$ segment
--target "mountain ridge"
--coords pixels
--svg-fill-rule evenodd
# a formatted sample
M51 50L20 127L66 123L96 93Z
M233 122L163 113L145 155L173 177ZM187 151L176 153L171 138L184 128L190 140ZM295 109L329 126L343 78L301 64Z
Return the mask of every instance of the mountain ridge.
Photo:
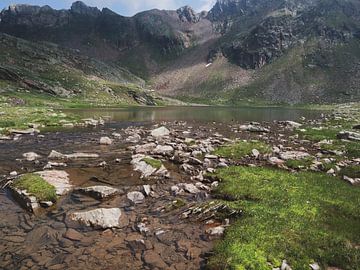
M35 42L42 41L51 42L67 48L78 50L82 54L126 69L147 81L148 86L165 95L182 98L212 100L225 104L250 99L279 103L336 102L345 102L360 98L359 86L356 81L358 62L358 41L360 37L360 3L353 0L250 0L218 0L210 11L198 13L187 5L176 10L152 10L141 12L131 17L124 17L106 8L101 10L87 6L79 1L75 2L69 10L53 10L49 6L39 7L16 5L3 10L0 14L0 31L12 35ZM335 85L331 74L344 74ZM294 53L299 53L293 63L287 63ZM275 75L281 70L285 72L286 77ZM316 81L309 75L315 70ZM347 54L352 55L352 60L348 59ZM259 80L267 81L266 85Z

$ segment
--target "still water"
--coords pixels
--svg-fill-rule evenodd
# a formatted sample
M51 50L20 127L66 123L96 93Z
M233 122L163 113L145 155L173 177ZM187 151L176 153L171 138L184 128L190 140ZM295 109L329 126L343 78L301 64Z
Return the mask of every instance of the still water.
M170 121L184 121L207 122L234 122L257 121L290 120L297 120L301 117L312 119L318 117L321 112L312 110L271 107L263 107L259 108L251 107L216 107L212 106L192 107L171 106L169 107L133 107L129 108L103 109L76 109L66 110L66 112L72 112L79 115L83 118L102 117L106 117L113 121L120 122L147 122Z

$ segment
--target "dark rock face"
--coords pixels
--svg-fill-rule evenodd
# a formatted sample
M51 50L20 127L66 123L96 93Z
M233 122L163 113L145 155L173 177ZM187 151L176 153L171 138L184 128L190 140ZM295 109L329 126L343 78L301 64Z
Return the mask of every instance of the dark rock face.
M72 13L84 15L97 17L98 16L102 13L101 12L98 8L94 7L88 7L87 5L80 1L78 1L73 3L70 10Z
M177 14L178 14L181 21L183 22L196 23L200 20L200 16L190 7L188 5L177 10Z

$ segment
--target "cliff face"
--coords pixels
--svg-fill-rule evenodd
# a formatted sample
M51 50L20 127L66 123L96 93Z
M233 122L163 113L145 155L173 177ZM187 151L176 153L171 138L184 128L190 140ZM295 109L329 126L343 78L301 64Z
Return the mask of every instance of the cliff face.
M43 41L55 43L67 48L76 49L79 53L106 62L113 63L129 70L142 78L155 81L155 88L160 88L166 93L176 94L194 88L189 92L194 93L215 77L186 73L208 64L227 61L221 73L232 73L225 76L227 81L220 83L211 83L212 94L218 92L220 96L224 89L249 94L248 90L242 92L244 85L238 81L256 82L267 70L277 69L282 70L291 55L298 50L303 50L296 62L302 75L306 74L309 67L316 68L322 74L319 85L290 86L294 83L292 76L288 76L290 83L275 77L270 80L269 84L253 88L251 96L279 101L304 102L315 99L311 92L303 95L310 87L318 100L331 101L337 92L328 90L333 84L328 76L335 69L334 65L341 66L341 73L357 75L351 71L356 70L358 45L360 37L360 2L356 0L218 0L209 12L196 13L189 5L173 11L165 10L153 10L142 12L132 17L125 17L105 8L101 10L87 6L81 2L75 2L69 10L55 10L48 6L13 5L0 13L0 32L8 34L35 42ZM161 79L161 87L157 86L157 78L163 74L170 76L175 72L182 74L183 70L187 70L184 74L185 79L176 86ZM343 100L358 97L359 86L354 82L354 78L346 76L350 82L348 93ZM270 88L271 84L281 88L292 87L301 93L280 94ZM342 48L349 48L352 62L346 58L334 59ZM190 75L192 83L185 82ZM207 93L200 89L198 93ZM242 76L246 73L246 81ZM307 80L307 76L299 76ZM166 86L171 85L171 89Z

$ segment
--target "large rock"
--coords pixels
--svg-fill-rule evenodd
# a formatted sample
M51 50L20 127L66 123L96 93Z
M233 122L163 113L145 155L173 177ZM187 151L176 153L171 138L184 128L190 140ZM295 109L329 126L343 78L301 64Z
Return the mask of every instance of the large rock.
M36 174L40 175L43 179L51 185L55 187L56 191L56 194L60 196L63 195L68 192L74 187L70 183L69 175L66 171L56 170L46 170L44 171L36 172Z
M77 222L81 224L86 226L104 229L120 227L120 223L121 211L119 208L99 208L94 210L75 212L70 213L67 217L70 221Z
M137 171L141 173L141 178L147 178L151 176L165 177L169 177L169 173L163 164L160 168L156 168L144 161L144 160L149 159L154 159L150 157L145 155L139 154L136 155L134 155L133 154L131 163L133 166L135 171Z
M123 192L121 190L107 186L89 186L91 187L80 188L76 190L79 192L85 194L96 199L105 199L113 196L119 194L123 194Z
M158 138L161 137L168 136L170 135L170 131L165 127L160 127L151 131L151 136Z
M100 144L103 145L111 145L113 141L108 137L101 137L100 140Z
M79 153L67 154L63 154L59 152L52 150L48 157L50 159L81 159L98 158L99 156L100 155L93 153Z
M356 132L346 131L341 131L337 136L337 138L347 140L356 141L360 141L360 133Z
M240 130L252 132L263 132L267 133L271 131L270 130L266 128L259 125L254 124L251 124L247 125L242 125L240 126Z
M283 160L297 160L304 159L311 156L311 155L305 152L299 151L287 151L285 152L280 153L280 158Z
M156 154L165 155L170 155L174 153L174 148L172 146L166 145L159 145L154 149L154 153Z
M144 154L149 153L155 149L156 148L156 144L154 143L147 143L149 144L137 145L135 148L135 153L140 154Z
M27 161L34 161L40 158L41 156L34 152L27 152L29 153L24 153L23 156Z
M136 204L139 204L143 202L145 198L143 194L143 193L136 191L132 191L134 192L130 192L127 194L127 198L131 201Z

